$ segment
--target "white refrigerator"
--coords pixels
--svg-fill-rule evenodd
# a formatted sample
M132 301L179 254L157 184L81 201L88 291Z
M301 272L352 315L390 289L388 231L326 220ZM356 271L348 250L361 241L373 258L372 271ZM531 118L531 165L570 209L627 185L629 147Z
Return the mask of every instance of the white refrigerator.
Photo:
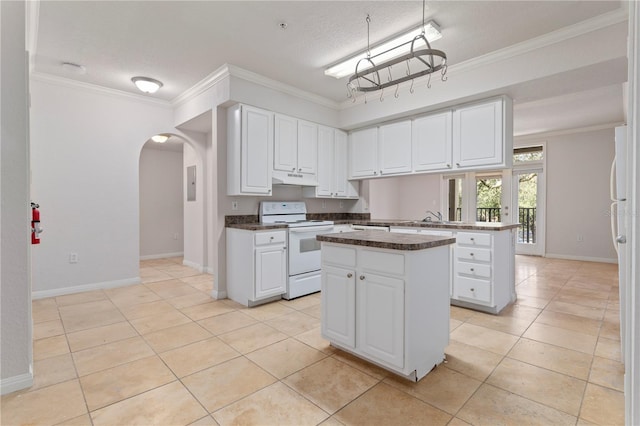
M610 179L611 207L611 229L613 244L618 256L620 315L621 353L624 354L625 346L625 327L626 313L625 304L623 299L626 291L626 277L625 273L627 260L624 248L618 245L626 243L626 227L625 220L627 205L626 185L627 137L627 126L615 127L615 155L612 166Z

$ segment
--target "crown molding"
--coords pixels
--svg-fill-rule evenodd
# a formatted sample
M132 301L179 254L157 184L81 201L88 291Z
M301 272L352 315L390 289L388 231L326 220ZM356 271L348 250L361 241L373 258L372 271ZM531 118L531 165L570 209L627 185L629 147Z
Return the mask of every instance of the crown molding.
M37 40L39 25L39 18L40 0L32 0L26 2L26 47L29 54L29 72L32 73L35 65L35 58L37 47Z
M527 141L536 140L566 135L570 134L590 132L614 128L620 126L627 124L623 122L612 122L597 125L573 128L543 132L514 135L514 141Z
M57 76L45 73L37 72L30 73L30 78L34 80L66 87L68 87L114 97L125 98L135 101L167 108L172 108L170 102L163 100L157 99L135 94L128 92L88 83Z
M628 10L622 7L615 10L557 30L519 43L455 64L449 65L447 71L448 76L470 71L476 68L504 61L529 52L539 49L617 24L628 21ZM351 99L340 102L339 110L364 103L364 96L359 96L354 103ZM411 82L405 82L399 86L399 93L404 92ZM434 78L431 84L438 84L439 78ZM370 98L375 99L376 95ZM423 76L420 81L424 80Z
M200 95L224 79L230 76L231 74L228 64L225 64L194 85L177 96L170 102L172 106L177 107L191 100Z
M174 106L179 106L191 100L204 92L225 78L231 76L235 77L284 93L336 110L340 108L340 103L331 100L322 96L296 88L292 86L269 78L256 73L231 64L225 64L218 69L172 100L171 103Z

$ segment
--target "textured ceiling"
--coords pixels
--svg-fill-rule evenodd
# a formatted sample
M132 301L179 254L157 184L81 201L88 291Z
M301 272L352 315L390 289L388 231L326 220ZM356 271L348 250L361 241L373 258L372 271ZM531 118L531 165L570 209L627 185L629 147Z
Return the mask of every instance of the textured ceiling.
M422 1L298 1L286 2L264 1L142 1L138 2L118 1L41 1L40 6L35 71L59 76L139 94L129 79L140 74L161 80L165 86L151 97L170 101L224 64L229 63L338 102L346 99L345 79L339 80L324 76L323 71L329 65L366 47L366 13L371 15L371 42L375 43L422 22ZM618 8L619 1L427 1L426 18L435 20L442 28L443 38L432 45L447 52L450 64L455 64ZM84 75L70 73L60 66L65 61L81 64L88 70ZM285 31L280 28L281 21L288 24Z

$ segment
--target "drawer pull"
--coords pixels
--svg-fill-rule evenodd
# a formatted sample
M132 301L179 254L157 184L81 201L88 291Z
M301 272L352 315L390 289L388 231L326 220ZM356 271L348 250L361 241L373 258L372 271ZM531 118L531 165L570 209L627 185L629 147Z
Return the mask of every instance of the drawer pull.
M470 253L470 256L474 256L474 253Z
M475 238L471 237L470 239L471 241L475 241Z
M471 292L475 292L475 289L473 288L470 289Z
M474 272L474 268L470 268L470 271L473 272Z
M365 276L364 275L360 275L359 279L362 280L366 279L365 278Z
M352 278L353 276L353 274L352 273L348 273L347 276L348 278Z

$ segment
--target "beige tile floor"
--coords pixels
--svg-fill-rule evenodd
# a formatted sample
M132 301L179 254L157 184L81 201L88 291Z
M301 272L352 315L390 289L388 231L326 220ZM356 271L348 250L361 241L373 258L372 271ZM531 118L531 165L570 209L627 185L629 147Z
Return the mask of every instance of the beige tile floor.
M516 274L518 301L497 316L451 307L451 341L446 351L448 359L416 385L331 347L320 336L320 294L246 309L229 300L215 301L209 297L213 278L181 265L181 259L176 258L141 262L141 276L144 284L33 301L35 380L34 387L2 397L1 424L120 425L213 425L218 424L305 425L401 425L528 424L555 425L623 424L623 367L620 362L617 274L616 265L557 260L518 256Z

